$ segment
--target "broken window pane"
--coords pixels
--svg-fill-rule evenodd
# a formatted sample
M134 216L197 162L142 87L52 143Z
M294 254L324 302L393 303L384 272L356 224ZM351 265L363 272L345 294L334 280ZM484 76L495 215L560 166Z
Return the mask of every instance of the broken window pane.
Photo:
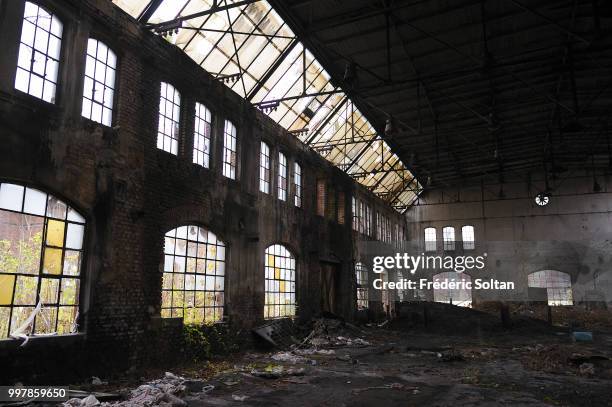
M164 251L165 255L164 270L162 283L161 316L165 318L174 317L184 317L184 324L199 324L216 322L222 320L224 303L220 302L205 301L205 295L222 298L224 287L223 277L217 277L216 283L214 275L221 275L225 264L224 250L224 244L217 240L216 236L205 229L198 226L191 225L181 227L166 233ZM210 257L218 259L210 262ZM206 235L206 239L201 238Z
M113 103L113 98L115 86L116 54L103 43L97 40L91 38L88 40L84 86L83 95L82 116L93 121L100 123L106 126L111 126Z
M180 115L180 94L172 85L162 82L160 88L159 122L157 140L157 147L160 149L175 155L178 154L179 123Z
M270 160L270 148L265 142L261 142L260 153L260 172L259 177L260 183L260 191L266 193L270 193L270 169L271 165Z
M264 319L276 318L291 317L296 316L295 277L295 259L291 253L286 247L277 244L268 247L265 251L265 267L264 271L265 281L265 290Z
M223 162L223 175L231 179L236 179L236 168L237 164L236 159L237 146L236 129L234 125L226 119L224 129Z
M55 103L55 97L57 81L62 32L62 24L55 15L34 3L26 2L24 12L19 52L18 66L15 83L16 89L50 103Z
M80 266L82 257L82 244L84 233L84 218L63 202L45 192L9 183L0 183L0 209L0 338L6 338L26 320L34 310L39 300L43 306L35 318L35 322L26 328L25 334L71 333L75 329L76 307L78 303ZM58 311L59 302L66 296L70 308L66 312ZM65 331L60 331L57 323L58 315L63 318ZM67 215L71 220L79 223L66 222ZM64 285L69 290L65 293L61 290Z
M195 112L195 127L194 136L193 159L193 163L203 166L205 168L209 168L210 160L211 132L212 125L211 112L202 103L196 103Z

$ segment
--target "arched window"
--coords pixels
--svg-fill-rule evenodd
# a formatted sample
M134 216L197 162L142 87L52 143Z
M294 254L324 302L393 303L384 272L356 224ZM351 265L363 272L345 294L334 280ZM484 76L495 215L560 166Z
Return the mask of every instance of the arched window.
M202 227L191 225L179 227L168 232L165 236L161 315L163 317L184 317L184 324L199 324L220 321L223 317L224 303L225 245L222 241L218 240L216 235Z
M200 103L195 103L195 120L194 135L193 158L193 163L200 165L205 168L209 168L210 160L210 149L212 125L212 118L210 110Z
M82 216L64 202L49 194L35 189L9 183L0 183L0 339L19 335L42 334L69 334L77 331L77 325L85 220Z
M279 152L278 157L278 199L286 201L287 197L287 161L286 157L283 153Z
M83 95L82 116L93 121L100 123L106 126L111 126L115 84L116 63L117 59L115 53L103 43L97 40L90 38L88 41Z
M569 274L553 270L542 270L528 275L528 287L537 288L545 288L547 292L547 297L548 305L554 306L567 305L573 305L573 297L572 292L571 279Z
M451 251L455 250L455 231L454 227L448 226L443 228L443 246L445 251Z
M359 262L355 264L356 281L357 287L357 309L360 310L367 309L369 306L368 276L368 269L363 263Z
M296 161L294 164L294 189L295 187L294 194L295 192L294 199L294 203L296 207L301 207L302 203L302 170L300 165Z
M271 169L270 160L270 150L269 146L265 142L261 142L260 153L260 172L259 176L260 182L260 191L269 194L270 192L270 167Z
M475 242L474 227L470 225L464 225L462 228L462 235L463 249L466 250L471 250L475 249Z
M296 315L296 295L295 297L296 265L295 258L287 248L282 245L276 244L268 247L265 251L265 294L264 317L267 319L272 318L291 317Z
M232 179L236 179L237 155L237 144L236 127L227 119L224 126L223 165L222 172L225 177Z
M25 6L15 81L15 88L26 93L50 103L55 103L56 91L63 26L57 17L38 5L30 2L25 2Z
M467 288L468 283L471 283L471 277L464 273L459 273L452 271L438 274L433 276L433 281L436 282L441 283L446 281L455 283L456 288L450 289L433 289L434 301L437 302L449 303L454 305L466 307L471 307L472 303L472 297L471 288Z
M180 114L180 94L172 85L162 82L160 89L159 120L158 125L157 148L175 155L178 154L179 126Z
M432 227L428 227L430 228L425 228L424 232L425 244L425 251L436 251L437 249L436 236L436 229Z

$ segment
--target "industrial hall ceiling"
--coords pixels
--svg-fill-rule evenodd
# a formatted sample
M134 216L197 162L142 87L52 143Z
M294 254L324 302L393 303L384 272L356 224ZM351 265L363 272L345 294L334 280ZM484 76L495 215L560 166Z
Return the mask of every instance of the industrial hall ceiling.
M413 203L422 188L446 187L475 181L503 183L505 179L540 173L551 179L559 179L574 171L606 172L611 168L610 127L612 84L612 2L600 0L458 0L452 1L380 0L248 0L244 1L202 0L112 0L140 22L184 50L195 61L349 175L402 212Z

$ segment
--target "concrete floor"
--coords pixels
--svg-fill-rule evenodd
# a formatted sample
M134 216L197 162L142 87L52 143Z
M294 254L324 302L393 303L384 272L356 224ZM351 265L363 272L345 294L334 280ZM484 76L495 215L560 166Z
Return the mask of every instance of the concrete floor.
M594 330L594 342L578 343L571 341L568 328L550 326L541 320L515 317L512 330L503 330L496 315L443 304L431 304L430 322L426 328L418 320L418 308L409 309L405 316L382 327L373 325L359 328L343 324L336 320L319 320L314 324L316 335L310 339L309 347L290 353L278 350L241 353L220 360L173 368L171 374L164 378L163 370L147 375L150 380L141 379L121 388L112 383L104 391L119 391L132 399L110 406L138 407L144 396L131 393L145 382L156 391L160 388L179 398L153 404L163 406L404 406L612 406L612 331L606 328Z
M580 373L579 364L585 363L576 356L576 365L562 363L563 356L575 354L609 356L612 343L612 336L602 335L595 345L572 344L565 335L540 336L526 340L518 340L510 335L500 335L485 342L465 337L443 337L424 334L405 334L394 332L374 332L367 336L372 346L337 348L334 355L315 355L308 358L317 361L315 366L311 362L283 365L293 368L304 368L304 375L270 379L255 377L245 372L223 374L211 382L216 388L208 394L186 398L190 406L379 406L494 406L501 405L524 406L574 405L579 406L599 406L612 405L609 395L612 382L606 359L599 359L602 363L595 363L595 376L586 372ZM245 367L283 364L271 359L269 355L252 355L247 355L236 365L237 371ZM243 401L234 401L233 396L249 396Z

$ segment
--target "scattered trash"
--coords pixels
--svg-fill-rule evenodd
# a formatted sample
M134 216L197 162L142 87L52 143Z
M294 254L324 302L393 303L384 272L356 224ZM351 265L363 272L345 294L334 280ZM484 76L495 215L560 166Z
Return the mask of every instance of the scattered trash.
M236 401L245 401L248 397L249 396L243 395L242 396L233 394L232 397L233 400Z
M70 407L93 407L101 405L98 399L92 394L82 399L78 398L72 398L67 401L63 403L63 406Z
M579 370L581 375L594 375L595 373L595 369L594 364L590 363L584 363L579 366Z
M270 379L277 379L286 376L300 376L305 374L305 368L290 368L286 369L282 366L267 366L265 370L252 369L250 373L254 376L259 377Z
M91 384L94 385L98 386L99 385L106 385L109 383L105 381L102 381L99 377L93 376L91 380Z
M437 353L437 356L441 362L448 362L465 361L465 359L461 353L455 350L448 350L450 351L446 351Z
M293 354L289 352L280 352L275 354L271 357L273 360L285 362L289 362L294 364L299 363L308 363L309 359Z

